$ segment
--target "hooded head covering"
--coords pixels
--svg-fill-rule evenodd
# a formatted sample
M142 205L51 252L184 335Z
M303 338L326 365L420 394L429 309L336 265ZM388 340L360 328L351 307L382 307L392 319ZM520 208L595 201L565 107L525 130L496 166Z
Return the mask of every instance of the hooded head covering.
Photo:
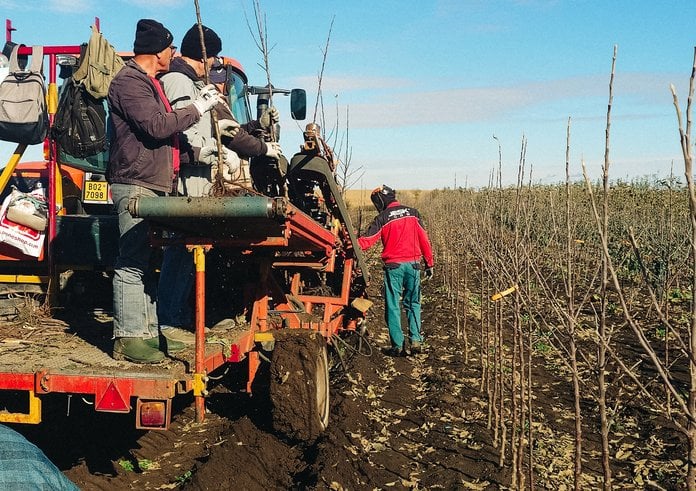
M180 49L181 55L192 59L199 60L203 60L203 54L201 46L199 29L197 24L194 24L186 33L183 38ZM206 53L206 57L215 57L222 51L222 43L220 37L211 29L203 25L203 35Z
M383 211L388 205L396 200L396 191L393 189L385 185L381 186L372 191L371 196L371 200L376 208L379 212Z
M159 53L172 44L173 38L171 32L160 23L152 19L140 19L137 24L133 52L136 54L154 54Z

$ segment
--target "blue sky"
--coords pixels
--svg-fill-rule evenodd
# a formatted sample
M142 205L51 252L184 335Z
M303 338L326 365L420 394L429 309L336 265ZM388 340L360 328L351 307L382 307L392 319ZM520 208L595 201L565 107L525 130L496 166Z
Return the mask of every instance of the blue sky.
M351 187L370 189L383 183L399 189L430 189L456 185L485 186L498 162L498 141L502 149L503 183L515 183L522 139L527 139L526 161L535 182L553 183L564 180L567 120L571 118L571 173L579 179L583 159L592 177L599 177L604 156L608 88L614 44L618 46L611 127L610 177L617 179L670 174L683 175L678 129L669 84L674 84L684 111L696 40L696 1L449 0L408 2L397 0L368 1L362 0L259 0L266 17L272 82L282 88L305 87L313 109L324 46L334 19L322 85L327 129L349 143L351 169L362 171L362 178ZM87 40L94 17L100 17L102 32L118 50L131 50L136 21L145 17L158 19L173 32L176 45L195 20L194 0L0 0L0 10L17 28L12 40L29 44L78 44ZM266 75L259 65L261 57L250 32L244 12L253 24L253 0L199 0L203 23L216 30L223 40L223 53L241 60L254 84L265 84ZM299 148L302 126L288 118L288 101L275 101L283 115L282 143L286 156ZM7 161L13 147L0 143L0 161ZM340 153L345 159L345 142Z

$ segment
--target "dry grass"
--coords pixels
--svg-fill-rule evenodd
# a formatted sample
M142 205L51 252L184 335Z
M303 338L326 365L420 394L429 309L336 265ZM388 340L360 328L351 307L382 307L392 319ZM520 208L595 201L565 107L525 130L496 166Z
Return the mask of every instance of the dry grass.
M350 189L346 191L345 199L349 207L354 208L365 207L372 208L372 204L370 198L371 189ZM415 206L420 196L421 196L428 191L414 190L397 190L397 199L404 204L408 205Z

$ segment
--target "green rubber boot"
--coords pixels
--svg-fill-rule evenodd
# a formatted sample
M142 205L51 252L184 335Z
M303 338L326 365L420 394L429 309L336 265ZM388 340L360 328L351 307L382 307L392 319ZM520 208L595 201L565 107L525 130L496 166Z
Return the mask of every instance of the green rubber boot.
M113 358L119 360L125 360L137 363L159 363L165 359L165 354L155 347L150 346L143 338L131 337L123 337L115 339L113 350Z
M172 353L181 351L185 349L187 345L179 341L169 338L162 334L155 337L149 338L144 340L147 345L151 347L167 353Z

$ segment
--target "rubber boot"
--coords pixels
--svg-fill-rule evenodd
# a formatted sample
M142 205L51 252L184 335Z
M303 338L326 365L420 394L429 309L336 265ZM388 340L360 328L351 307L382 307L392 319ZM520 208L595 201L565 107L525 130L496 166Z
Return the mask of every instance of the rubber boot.
M113 358L119 360L127 360L136 363L159 363L165 359L164 353L155 348L151 347L143 338L133 337L123 337L115 339L113 351Z
M151 347L167 353L172 353L181 351L185 349L187 345L183 343L160 334L160 335L155 337L149 338L144 340L147 345Z

